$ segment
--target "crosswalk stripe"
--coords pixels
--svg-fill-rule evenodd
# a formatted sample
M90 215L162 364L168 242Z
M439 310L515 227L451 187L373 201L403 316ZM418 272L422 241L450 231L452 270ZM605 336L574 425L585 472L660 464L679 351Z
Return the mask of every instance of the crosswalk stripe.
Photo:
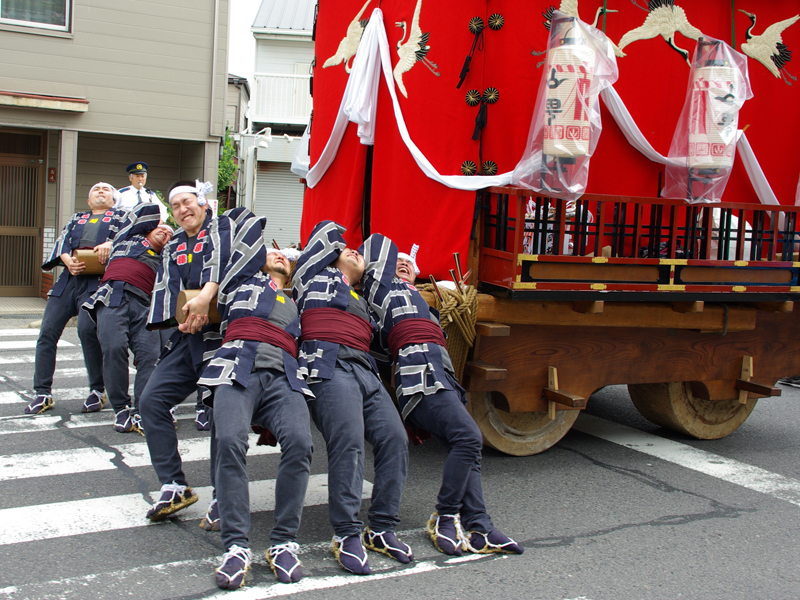
M11 336L36 336L38 337L40 330L39 328L17 328L13 329L0 329L0 337Z
M59 425L63 420L63 426L69 428L76 428L112 426L114 422L114 412L108 408L96 413L82 414L73 414L65 422L61 416L47 415L15 415L0 417L0 435L8 434L38 432L58 429ZM178 420L195 419L194 403L187 409L179 408L175 416Z
M29 416L14 416L10 417L4 417L0 418L0 435L38 432L56 429L58 424L61 420L61 416L38 416L34 418Z
M6 455L0 456L0 481L72 474L86 472L93 472L116 469L118 467L111 460L120 455L123 463L132 468L150 466L150 455L145 441L133 443L112 445L117 453L95 447ZM205 437L179 440L178 449L183 463L209 460L209 439ZM257 445L258 435L250 433L248 457L281 453L279 447Z
M30 349L36 348L37 340L19 340L21 341L5 342L0 341L0 350ZM76 345L64 340L59 340L57 344L57 348L69 347L73 347Z
M77 388L54 388L51 392L56 403L77 400L83 401L87 396L89 391L88 387L79 387ZM0 392L0 404L13 404L17 403L26 404L30 403L34 391L27 391L31 398L22 395L22 392ZM129 394L133 397L133 386L129 387ZM85 374L85 369L80 370Z
M56 381L69 378L86 377L87 373L86 367L82 365L78 367L64 368L56 369L53 376ZM20 380L27 377L31 377L32 373L29 371L12 370L5 371L5 374L12 379ZM137 370L133 367L129 366L129 374L135 374Z
M23 364L35 364L35 354L25 354L20 356L6 357L0 357L0 365ZM82 351L78 350L66 350L57 354L57 362L59 363L73 361L83 361L83 356Z
M149 522L145 516L151 505L140 493L29 506L0 510L0 545L6 545L85 534L148 526ZM275 479L249 482L251 513L274 510ZM327 474L311 475L304 506L314 506L327 504L328 498ZM194 488L200 500L177 514L184 520L201 519L212 497L212 487ZM364 481L362 498L370 498L372 491L372 483ZM149 494L153 502L160 497L160 491Z
M625 447L751 490L757 491L791 503L800 506L800 480L790 478L744 463L705 451L632 428L582 413L574 425L573 429Z

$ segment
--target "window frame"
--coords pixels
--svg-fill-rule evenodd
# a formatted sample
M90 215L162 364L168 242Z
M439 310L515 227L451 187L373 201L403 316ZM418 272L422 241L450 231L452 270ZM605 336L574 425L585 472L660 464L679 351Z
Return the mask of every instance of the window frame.
M7 30L36 33L51 34L60 35L72 33L72 26L73 8L74 0L63 0L65 11L65 25L53 25L45 23L7 18L0 17L0 28ZM0 12L2 9L2 5L4 0L0 0Z

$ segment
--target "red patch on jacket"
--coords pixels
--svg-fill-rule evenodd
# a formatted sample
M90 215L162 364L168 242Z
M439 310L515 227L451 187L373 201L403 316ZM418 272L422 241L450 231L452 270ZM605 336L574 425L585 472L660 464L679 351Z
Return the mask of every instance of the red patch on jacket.
M111 220L111 218L109 217L105 217L101 220L105 223L109 223Z
M278 287L274 281L270 279L269 284L273 291L277 291Z
M198 234L197 239L201 239L205 238L206 234L206 230L203 230Z
M150 247L150 245L149 243L146 239L141 241L142 245L146 247Z
M176 249L177 252L181 252L186 251L187 247L186 243L184 242L185 243L181 243Z
M183 265L187 263L187 256L182 254L177 257L177 264L179 265Z
M199 242L194 246L194 252L197 253L201 252L203 248L203 243Z
M85 219L80 219L77 223L82 225L86 223L88 221Z

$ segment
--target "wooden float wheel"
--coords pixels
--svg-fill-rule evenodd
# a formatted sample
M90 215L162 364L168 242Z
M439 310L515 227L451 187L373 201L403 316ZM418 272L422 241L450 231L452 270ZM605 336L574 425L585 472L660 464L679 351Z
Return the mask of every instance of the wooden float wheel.
M757 399L748 399L746 404L741 404L737 398L726 400L704 400L693 395L689 382L674 382L650 384L628 384L629 393L634 405L643 416L654 424L687 434L698 439L717 439L727 436L738 428L747 418L755 407Z
M555 445L569 430L577 418L579 410L556 411L556 419L551 420L546 412L512 413L508 411L507 404L503 395L497 392L479 392L473 391L467 393L468 399L467 408L482 432L485 444L499 451L516 456L526 456L540 453Z

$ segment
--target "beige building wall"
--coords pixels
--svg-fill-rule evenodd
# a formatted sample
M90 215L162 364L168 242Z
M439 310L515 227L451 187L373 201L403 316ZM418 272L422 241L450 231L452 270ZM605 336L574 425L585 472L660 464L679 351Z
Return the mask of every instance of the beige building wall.
M227 40L229 0L171 0L164 2L117 0L74 0L73 33L45 35L20 32L23 28L0 27L0 90L37 94L86 98L89 102L88 112L80 113L0 107L0 124L45 129L72 129L77 131L205 141L224 134L227 75Z

